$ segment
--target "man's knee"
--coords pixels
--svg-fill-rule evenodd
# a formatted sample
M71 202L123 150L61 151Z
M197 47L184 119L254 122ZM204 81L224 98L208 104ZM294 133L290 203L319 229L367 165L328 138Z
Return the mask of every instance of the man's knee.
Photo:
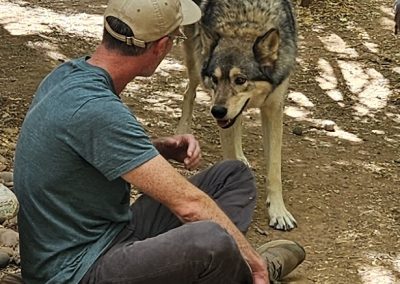
M185 257L186 259L185 264L189 266L193 271L196 276L199 283L250 283L251 277L248 267L242 256L236 243L230 234L223 228L219 225L211 221L200 221L183 225L187 228L186 236L190 238L188 242L181 242L186 250Z
M250 178L254 179L254 175L250 167L243 162L244 161L236 160L222 160L224 161L220 161L217 165L226 169L230 169L231 172L246 176Z
M248 170L249 173L251 173L251 171L249 167L242 161L238 160L223 160L218 163L218 164L225 167L235 169L240 171L241 170Z
M237 181L247 182L249 182L253 185L252 188L255 192L256 190L255 181L255 177L250 167L246 165L243 161L237 160L223 160L217 164L217 166L229 171L231 175L236 176Z
M207 258L211 255L214 257L224 259L234 259L240 257L240 253L235 241L232 237L226 230L216 223L211 221L198 221L200 222L195 222L185 225L192 236L193 236L190 249L193 254L199 256L206 256Z

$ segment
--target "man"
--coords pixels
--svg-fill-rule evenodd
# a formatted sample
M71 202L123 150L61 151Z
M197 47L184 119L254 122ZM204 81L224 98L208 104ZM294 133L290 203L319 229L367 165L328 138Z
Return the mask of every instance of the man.
M237 160L221 162L187 180L176 171L166 160L171 159L181 162L189 169L197 167L201 157L199 142L191 135L180 135L151 141L140 124L119 97L125 86L137 76L150 76L171 49L175 39L183 37L178 26L195 23L200 17L200 9L191 0L110 0L105 13L105 28L102 42L91 57L76 59L61 65L45 78L38 88L21 130L16 151L15 168L15 190L20 203L19 220L22 277L26 283L164 283L268 283L270 279L281 279L304 260L305 252L298 244L288 241L275 241L262 246L257 253L242 234L247 231L255 204L255 188L253 175L245 165ZM143 195L130 206L130 185L140 188Z

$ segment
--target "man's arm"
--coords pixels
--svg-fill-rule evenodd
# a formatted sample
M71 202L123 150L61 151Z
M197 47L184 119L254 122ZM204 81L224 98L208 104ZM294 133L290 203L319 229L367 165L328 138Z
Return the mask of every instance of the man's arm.
M201 159L201 153L200 144L194 136L190 134L179 134L174 136L158 138L152 141L154 145L161 155L167 160L171 159L184 164L185 168L191 170L197 168L200 163Z
M228 231L236 241L239 248L243 256L250 266L253 273L254 283L268 283L268 276L265 263L252 247L241 232L235 226L227 216L209 196L193 185L177 172L162 156L159 155L135 169L127 173L122 176L126 181L139 188L145 193L166 206L184 223L202 220L210 220L215 222Z

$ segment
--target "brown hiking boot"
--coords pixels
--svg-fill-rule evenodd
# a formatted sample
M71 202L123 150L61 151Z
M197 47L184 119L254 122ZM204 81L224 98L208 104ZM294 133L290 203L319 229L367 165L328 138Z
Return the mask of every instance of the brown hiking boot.
M269 273L269 277L271 281L279 281L291 272L300 264L304 261L306 254L304 248L295 242L287 240L275 240L267 243L259 247L257 251L261 256L265 258L268 266Z

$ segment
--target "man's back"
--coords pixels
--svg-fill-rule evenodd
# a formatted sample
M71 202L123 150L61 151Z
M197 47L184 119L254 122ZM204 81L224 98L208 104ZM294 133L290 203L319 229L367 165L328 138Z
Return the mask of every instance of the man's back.
M123 156L123 149L111 145L114 138L123 136L117 130L128 125L133 119L132 115L113 92L112 82L109 76L104 70L90 66L82 58L64 64L51 73L40 85L22 127L16 151L15 172L15 190L20 203L19 226L21 241L22 274L26 283L70 283L77 282L104 249L128 221L130 188L128 184L118 176L124 171L124 158L114 158L111 153L115 153L115 157ZM150 157L157 154L151 147L147 146ZM126 158L131 160L137 155L130 153ZM146 136L138 126L137 132L142 136ZM143 137L145 146L148 137Z

